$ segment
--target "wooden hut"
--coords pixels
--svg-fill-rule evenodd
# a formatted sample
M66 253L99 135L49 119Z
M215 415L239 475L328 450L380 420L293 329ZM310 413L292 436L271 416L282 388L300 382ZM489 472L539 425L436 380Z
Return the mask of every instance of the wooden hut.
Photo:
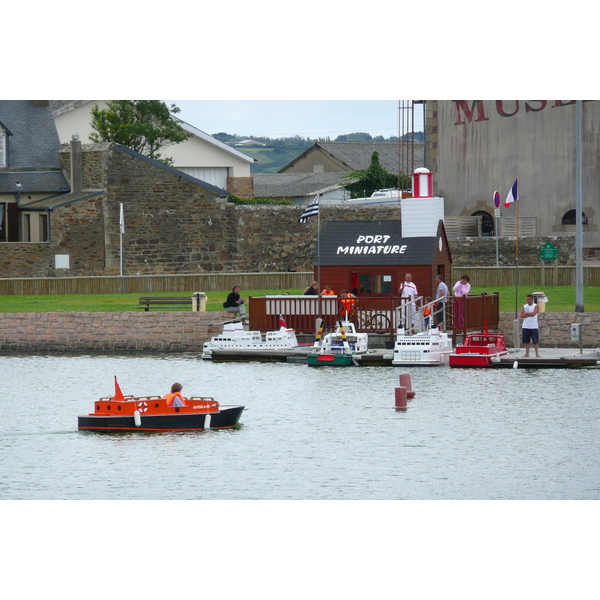
M439 220L436 236L418 237L403 237L401 220L393 221L327 221L322 223L318 250L313 261L315 280L319 281L321 290L327 284L331 284L334 291L339 295L342 289L347 289L359 296L396 295L406 273L410 273L420 296L435 296L437 275L442 274L450 288L451 265L452 261L443 222Z

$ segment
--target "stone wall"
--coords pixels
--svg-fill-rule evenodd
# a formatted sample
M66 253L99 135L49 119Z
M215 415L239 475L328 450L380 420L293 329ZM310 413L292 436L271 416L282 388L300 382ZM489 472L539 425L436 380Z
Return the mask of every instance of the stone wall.
M123 202L125 219L123 242L124 275L136 275L195 273L251 273L297 271L311 271L317 244L318 218L312 218L306 223L297 222L305 207L266 205L235 205L222 196L217 188L200 184L181 173L112 144L83 144L82 149L83 188L100 192L100 196L54 208L50 214L51 240L44 243L1 243L0 277L49 277L119 275L120 265L119 205ZM449 240L454 265L485 266L495 264L495 238L460 238ZM342 205L321 206L321 220L399 220L401 216L398 206L350 206ZM519 242L519 261L522 266L539 265L539 250L547 238L521 238ZM501 265L514 265L515 239L499 239ZM566 238L558 243L561 263L572 262L574 255L574 238ZM54 269L55 254L69 254L70 269ZM70 153L66 150L60 153L65 171L70 176ZM239 180L241 187L251 183Z
M449 245L451 249L453 264L457 266L487 266L496 265L496 237L490 237L472 238L468 237L449 239ZM539 251L548 241L558 249L558 265L575 265L575 236L553 236L551 237L520 237L518 246L519 266L539 266L541 261ZM498 266L514 266L517 252L516 238L506 238L498 237Z
M574 312L562 313L538 313L538 319L540 342L540 347L579 348L579 342L571 341L570 327L572 323L581 323L583 334L583 347L590 348L600 348L600 313L578 313ZM515 317L515 312L501 314L498 329L505 334L505 339L507 347L515 347L515 342L513 334L513 324ZM519 318L519 337L521 329L522 320ZM521 347L520 341L516 347Z
M0 313L0 351L42 353L51 352L114 353L143 352L201 352L203 343L222 330L222 323L230 319L232 314L224 312L155 312L84 313Z
M222 324L232 316L225 312L209 312L199 313L178 311L168 312L154 312L84 313L0 313L0 352L23 352L40 353L53 352L82 353L177 352L201 352L203 343L222 330ZM579 343L570 341L570 323L583 323L583 346L587 348L600 348L600 313L541 313L539 317L540 329L540 347L578 347ZM514 313L501 313L499 329L505 333L507 346L514 347L513 332Z

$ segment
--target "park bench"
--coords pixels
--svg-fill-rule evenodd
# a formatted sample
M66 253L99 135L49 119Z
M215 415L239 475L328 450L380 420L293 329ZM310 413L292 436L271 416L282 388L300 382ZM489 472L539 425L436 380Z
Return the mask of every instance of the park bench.
M191 310L192 306L192 298L189 296L185 297L139 297L139 308L144 308L145 312L149 311L151 307L156 308L172 308L178 306L188 306Z

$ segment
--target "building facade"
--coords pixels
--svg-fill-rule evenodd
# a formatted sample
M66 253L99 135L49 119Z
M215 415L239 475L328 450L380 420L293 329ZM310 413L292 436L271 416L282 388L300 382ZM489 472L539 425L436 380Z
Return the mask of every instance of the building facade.
M445 199L445 214L452 217L482 216L484 220L484 235L512 237L563 237L575 236L577 128L576 100L504 100L457 100L453 101L427 101L425 107L426 166L434 173L434 186L438 195ZM580 146L582 174L583 248L600 248L600 101L583 101L581 105L582 142ZM506 208L503 203L517 177L519 181L519 201ZM494 191L499 192L502 203L499 216L495 215Z

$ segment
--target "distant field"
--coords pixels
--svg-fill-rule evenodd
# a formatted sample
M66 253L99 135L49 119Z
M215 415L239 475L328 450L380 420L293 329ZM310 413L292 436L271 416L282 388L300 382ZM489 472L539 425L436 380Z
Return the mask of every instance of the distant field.
M0 296L0 312L108 312L139 311L138 304L140 294L116 294L112 295L84 295ZM548 298L545 312L573 312L575 308L575 288L571 286L566 287L548 287L543 290L519 288L519 297L516 298L515 287L497 288L472 287L471 293L490 293L499 292L500 312L512 312L517 305L524 304L527 293L544 290ZM600 287L584 287L584 312L600 312ZM207 292L207 311L220 311L228 291L222 292ZM242 290L242 297L257 296L281 293L281 290ZM192 292L152 294L158 296L179 296L192 295ZM290 294L301 294L304 290L296 289L289 289Z

